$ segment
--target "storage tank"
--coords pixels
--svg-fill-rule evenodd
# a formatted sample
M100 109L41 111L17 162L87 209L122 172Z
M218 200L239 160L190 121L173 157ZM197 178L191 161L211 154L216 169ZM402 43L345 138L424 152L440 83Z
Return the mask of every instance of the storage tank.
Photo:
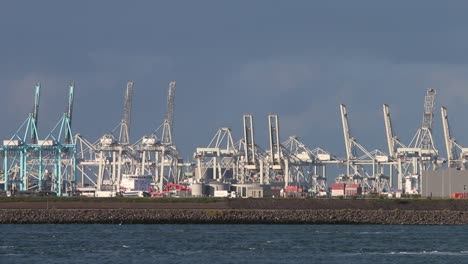
M193 197L202 197L204 195L203 191L204 187L204 184L202 183L193 183L191 189L191 193Z

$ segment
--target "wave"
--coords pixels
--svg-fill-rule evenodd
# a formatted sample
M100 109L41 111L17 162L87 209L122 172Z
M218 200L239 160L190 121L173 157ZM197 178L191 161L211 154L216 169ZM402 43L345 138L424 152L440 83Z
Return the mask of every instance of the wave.
M381 252L366 252L348 253L344 255L444 255L457 256L468 255L468 251L458 251L454 252L446 251L439 251L436 250L432 251L401 251Z

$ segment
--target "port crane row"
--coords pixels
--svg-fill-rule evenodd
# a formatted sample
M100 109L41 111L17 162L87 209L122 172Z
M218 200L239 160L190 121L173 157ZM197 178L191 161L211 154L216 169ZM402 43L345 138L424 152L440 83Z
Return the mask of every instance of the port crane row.
M269 185L273 188L301 188L317 195L327 193L327 167L332 166L345 167L345 172L335 177L334 181L360 184L368 192L383 193L394 189L403 190L408 193L418 193L422 171L435 170L445 163L450 167L465 169L468 157L468 149L461 146L451 134L446 106L441 108L442 123L447 154L447 159L440 158L434 144L432 133L436 90L428 89L424 101L424 110L422 123L408 144L404 144L394 133L389 106L383 103L383 112L388 153L377 149L370 151L361 144L351 132L349 116L346 105L340 104L340 110L346 157L340 158L320 147L310 148L295 136L289 136L285 141L281 141L279 119L277 114L268 114L268 148L263 150L256 142L253 115L243 114L243 135L236 142L229 127L220 127L208 145L196 148L192 162L185 162L181 159L173 140L175 95L176 81L170 81L167 97L167 109L160 126L134 143L130 141L133 97L133 82L129 81L126 86L122 119L112 132L102 136L96 141L91 141L80 134L73 134L72 123L75 83L70 83L67 108L55 126L43 139L38 130L41 85L37 83L34 90L34 104L31 112L12 137L4 141L0 148L3 168L0 180L5 190L56 192L59 196L73 193L77 190L90 189L115 194L130 187L125 184L132 178L132 185L139 181L150 180L153 192L161 192L170 184L178 184L184 182L195 182L216 181L247 184Z

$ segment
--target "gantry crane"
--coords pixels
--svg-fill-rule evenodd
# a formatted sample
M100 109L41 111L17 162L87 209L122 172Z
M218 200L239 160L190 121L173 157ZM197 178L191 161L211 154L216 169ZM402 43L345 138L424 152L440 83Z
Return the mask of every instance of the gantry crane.
M167 108L163 122L150 136L144 136L132 146L137 151L139 158L139 163L137 167L141 174L148 174L153 176L153 181L159 191L163 191L165 186L169 183L178 183L180 179L179 174L179 167L180 161L178 152L173 139L174 114L175 100L175 94L176 82L172 80L169 85L167 100Z
M289 167L292 178L293 178L291 182L298 184L301 188L305 187L310 189L313 193L317 194L321 192L327 192L326 164L332 159L332 154L326 157L322 154L326 152L320 149L322 155L319 158L318 154L319 148L315 149L315 151L308 148L304 143L299 140L297 136L291 136L282 144L287 151L290 160Z
M291 181L290 176L289 165L289 161L288 157L284 154L280 139L280 130L278 118L277 114L268 114L269 131L269 151L267 154L267 159L266 163L269 170L267 179L269 184L279 183L285 186L283 187L288 187Z
M222 127L217 132L210 142L207 147L197 147L194 157L197 163L195 170L195 181L200 182L204 180L213 180L227 182L238 174L236 168L237 161L240 155L235 146L232 136L230 128Z
M442 126L443 124L444 138L446 147L447 155L447 163L450 169L451 168L466 169L467 164L468 160L468 148L462 147L455 139L452 135L451 130L449 124L447 109L444 105L441 108Z
M424 111L422 125L417 130L410 143L406 146L400 142L393 135L388 107L384 105L384 115L386 123L387 137L387 142L389 146L389 151L391 151L394 159L396 158L398 174L398 189L404 189L406 193L415 193L419 192L419 184L422 171L431 169L436 170L438 161L437 158L438 152L434 145L432 133L432 128L434 109L436 91L433 89L428 89L424 102Z
M387 155L381 151L377 149L371 152L358 143L356 139L352 137L349 125L347 110L345 105L341 103L340 107L343 130L346 152L346 175L340 177L337 181L354 181L362 184L364 188L372 192L382 192L387 190L390 188L389 183L390 176L386 175L384 168L391 164ZM360 150L364 155L358 156L358 150ZM365 168L371 166L371 171Z
M76 189L76 144L73 138L72 125L74 97L74 90L75 86L73 82L69 85L69 92L67 108L62 117L52 130L44 140L39 140L37 146L34 147L36 154L34 157L39 159L31 161L39 164L38 176L39 182L39 190L46 188L56 192L60 196L65 192L74 192Z
M118 126L110 133L103 136L96 142L92 143L79 134L75 136L75 143L78 147L77 156L79 160L77 169L81 174L81 186L84 187L89 184L94 185L98 191L106 191L114 193L119 191L122 174L135 174L136 164L133 147L130 144L131 116L133 93L133 82L129 81L126 86L125 95L123 116ZM118 137L114 136L118 132Z
M245 114L243 117L243 137L238 143L236 148L238 151L240 156L238 161L238 171L237 180L242 183L254 182L257 183L264 184L265 175L264 174L264 168L265 156L264 151L259 148L255 143L254 130L253 116L249 114Z
M60 197L65 190L73 191L75 188L75 169L76 163L75 154L76 154L74 141L71 137L72 133L71 124L74 93L74 84L69 85L69 98L66 112L44 140L39 138L37 129L41 86L37 82L35 89L34 107L28 118L18 130L12 138L4 141L1 152L4 158L4 183L5 189L15 189L23 191L29 190L48 191L55 191Z
M33 111L29 113L28 117L10 139L3 141L2 151L1 152L4 159L3 165L4 175L4 189L7 190L13 189L20 190L27 190L29 186L29 175L33 174L37 174L37 168L33 168L28 165L27 159L30 155L32 149L31 145L37 144L39 139L37 126L38 122L38 118L41 86L40 83L36 83L35 88Z
M105 135L95 144L95 148L99 155L99 161L97 189L100 190L104 190L119 191L121 179L123 174L130 174L134 173L134 161L132 155L133 151L130 144L131 116L133 93L133 81L127 82L125 95L123 116L118 127L113 130L113 133ZM116 141L113 134L118 128L119 132L119 137Z
M390 160L393 161L393 166L390 166L390 174L389 172L390 180L390 185L394 188L393 175L393 167L396 167L397 173L397 185L398 189L402 189L403 178L404 176L404 172L407 166L403 159L402 155L399 155L398 149L405 149L408 147L402 143L394 133L391 119L390 110L388 104L383 104L384 122L385 124L386 136Z

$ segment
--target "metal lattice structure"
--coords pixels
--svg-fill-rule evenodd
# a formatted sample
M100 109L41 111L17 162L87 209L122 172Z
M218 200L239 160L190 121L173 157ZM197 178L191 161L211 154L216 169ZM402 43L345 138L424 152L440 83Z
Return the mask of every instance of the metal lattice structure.
M422 124L415 134L409 145L409 147L419 148L423 150L426 154L432 158L436 158L437 154L437 151L434 145L432 133L432 126L433 120L435 99L436 91L433 89L429 89L425 97L424 104L424 111ZM429 165L428 163L424 165Z
M290 167L291 179L292 177L291 183L296 184L300 187L306 188L315 194L327 191L326 163L318 158L317 153L311 150L295 136L291 136L282 144L287 151L290 161L289 163Z
M230 128L223 127L219 129L210 142L207 147L201 147L197 148L194 157L197 163L195 170L195 181L200 182L206 180L213 180L225 182L230 181L234 175L238 175L237 168L237 161L240 155L234 143Z

